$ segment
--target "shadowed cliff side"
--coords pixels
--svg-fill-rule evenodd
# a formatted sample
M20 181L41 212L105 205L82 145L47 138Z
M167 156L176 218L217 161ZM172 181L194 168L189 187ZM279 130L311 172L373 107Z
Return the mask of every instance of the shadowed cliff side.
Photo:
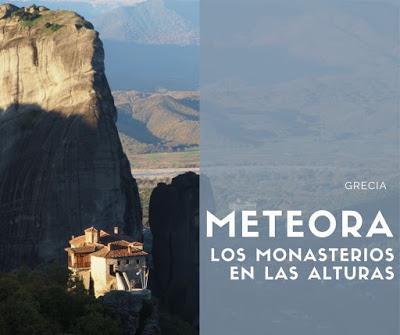
M90 225L110 230L117 224L129 235L141 238L140 212L141 212L136 183L130 173L129 163L122 151L113 123L100 116L97 127L90 125L79 115L66 116L60 113L46 111L35 105L12 106L8 111L0 112L0 150L1 154L0 171L0 269L8 269L22 265L34 265L41 261L53 260L63 256L64 241L73 234L77 234Z
M108 230L117 225L127 234L138 240L142 238L141 207L136 183L130 172L130 165L122 149L115 124L116 109L104 72L104 52L98 34L89 23L75 13L62 11L50 11L44 8L31 7L27 9L8 7L0 20L0 140L0 271L23 265L34 265L42 261L56 260L63 256L65 244L70 236L91 225Z
M161 183L155 188L151 196L150 203L149 218L151 231L153 235L153 243L152 252L154 267L151 277L152 292L160 299L162 307L170 313L178 315L195 326L198 326L199 298L199 175L189 172L175 177L169 185Z

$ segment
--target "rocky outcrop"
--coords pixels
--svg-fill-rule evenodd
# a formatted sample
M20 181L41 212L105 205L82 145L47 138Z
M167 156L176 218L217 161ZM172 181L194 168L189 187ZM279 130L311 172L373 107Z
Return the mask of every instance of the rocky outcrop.
M18 8L10 5L0 5L0 97L0 269L7 269L24 264L33 265L42 260L50 260L60 258L67 240L73 234L77 234L85 228L91 226L108 230L117 225L127 234L137 239L141 238L142 231L140 202L136 183L131 174L129 162L123 152L115 124L116 110L104 71L104 51L97 33L91 24L75 13L64 11L51 11L43 7Z
M117 319L120 323L122 331L122 335L160 335L158 307L152 300L138 294L134 295L128 292L122 291L111 291L100 298L103 303L110 311L115 319Z
M12 13L18 9L19 8L11 4L5 4L0 6L0 19L6 18L11 16Z
M172 314L178 315L195 326L198 326L199 298L199 175L190 172L185 174L175 177L169 185L161 183L155 188L151 196L149 214L150 227L153 237L152 255L153 259L153 270L150 276L153 293L158 297L163 308Z

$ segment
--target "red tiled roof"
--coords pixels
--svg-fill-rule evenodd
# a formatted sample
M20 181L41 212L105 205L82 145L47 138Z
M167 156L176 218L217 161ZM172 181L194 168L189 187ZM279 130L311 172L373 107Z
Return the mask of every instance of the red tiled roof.
M74 238L69 241L70 244L84 244L85 242L85 235L81 235ZM112 236L103 230L100 230L100 239L99 243L100 241L101 243L102 237L103 239L108 237L110 236ZM91 230L93 227L86 229L85 231Z
M113 258L135 256L144 256L149 255L143 251L143 243L136 241L132 241L131 237L121 234L110 234L100 229L100 237L98 243L86 243L85 235L81 235L74 238L68 242L72 245L77 247L73 248L66 248L65 251L71 251L75 253L91 253L95 256L100 257ZM84 232L96 230L93 226L84 230L86 231ZM128 249L128 245L133 247ZM106 246L110 245L110 247Z
M106 257L106 255L107 255L109 251L108 248L104 247L98 250L93 253L92 252L92 256L101 257Z
M115 241L108 243L112 245L125 246L127 246L131 243L125 240L117 240L119 241Z
M122 249L112 250L107 253L104 257L109 258L115 258L135 256L147 256L148 254L142 250L134 249L130 251L129 250L127 247L126 249Z
M82 236L78 236L74 238L69 241L70 244L83 244L85 241L85 235L80 235Z
M128 248L124 248L112 250L110 250L106 247L101 245L93 245L91 246L87 246L75 248L66 248L65 251L71 251L75 253L82 254L90 253L94 256L99 257L112 258L129 257L142 256L146 256L149 254L140 249L134 248L130 250Z
M88 246L73 248L68 248L65 250L69 250L73 252L74 253L91 253L95 251L96 249L96 248L93 244L92 246Z

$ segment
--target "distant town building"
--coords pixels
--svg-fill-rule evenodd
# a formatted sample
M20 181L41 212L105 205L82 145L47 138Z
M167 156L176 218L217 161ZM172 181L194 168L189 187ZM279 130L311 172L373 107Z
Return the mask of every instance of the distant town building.
M78 276L82 281L85 288L93 291L96 297L103 295L107 292L114 290L119 290L136 292L147 289L148 275L148 269L146 260L148 254L143 251L143 244L140 242L130 241L129 237L120 234L116 226L112 235L102 230L97 230L94 226L84 230L84 235L74 237L69 241L70 247L65 249L68 254L68 268L72 271L73 275Z

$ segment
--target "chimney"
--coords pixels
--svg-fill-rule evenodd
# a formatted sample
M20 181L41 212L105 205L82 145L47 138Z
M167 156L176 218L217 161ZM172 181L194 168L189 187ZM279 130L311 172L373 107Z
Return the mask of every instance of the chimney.
M73 235L72 234L71 239L74 239L76 237Z
M119 230L118 226L115 226L114 229L114 234L117 235L119 234Z
M98 243L99 235L99 231L93 227L92 227L85 229L85 242L88 243Z
M100 231L96 230L93 232L93 243L99 243L100 235Z

